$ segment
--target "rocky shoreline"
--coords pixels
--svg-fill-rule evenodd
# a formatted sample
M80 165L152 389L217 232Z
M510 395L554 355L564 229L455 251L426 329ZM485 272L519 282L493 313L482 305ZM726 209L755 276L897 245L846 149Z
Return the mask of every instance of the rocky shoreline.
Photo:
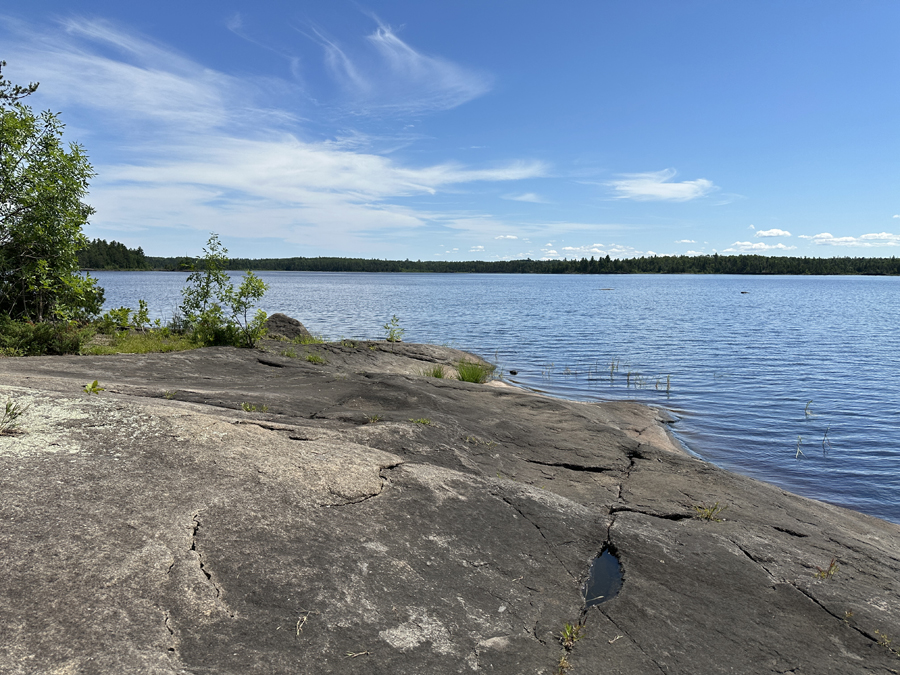
M433 364L453 365L467 354L445 347L383 342L347 342L295 346L269 339L257 350L213 348L167 354L0 359L0 395L29 406L19 433L0 437L3 580L0 598L0 673L510 673L898 673L900 665L900 526L788 493L774 486L718 469L680 451L667 434L665 412L628 402L590 404L547 398L506 386L481 385L422 376ZM616 555L624 577L619 594L587 609L582 590L592 562L604 549ZM105 389L95 396L82 389L95 379Z

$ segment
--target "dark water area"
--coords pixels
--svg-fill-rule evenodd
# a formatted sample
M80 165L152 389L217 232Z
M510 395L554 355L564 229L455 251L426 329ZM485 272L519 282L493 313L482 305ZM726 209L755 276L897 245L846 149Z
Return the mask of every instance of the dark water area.
M589 570L589 576L584 585L583 594L587 608L604 603L616 596L621 589L623 581L622 572L618 558L607 548L597 557L593 561Z
M613 275L609 276L396 274L261 272L259 276L272 286L261 304L268 313L282 312L301 320L311 331L332 338L384 338L384 324L397 314L406 341L446 344L474 352L499 363L510 383L562 397L583 400L631 399L666 408L678 418L673 430L691 452L722 467L774 483L793 492L900 522L900 277L776 277L684 275ZM96 272L106 291L107 307L136 306L139 298L147 300L155 317L170 318L179 303L184 273Z

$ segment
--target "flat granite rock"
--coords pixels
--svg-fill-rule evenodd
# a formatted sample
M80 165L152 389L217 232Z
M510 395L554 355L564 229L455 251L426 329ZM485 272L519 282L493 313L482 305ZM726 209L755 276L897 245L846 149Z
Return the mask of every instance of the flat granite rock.
M666 432L666 412L628 402L589 404L554 399L495 383L480 385L422 376L427 367L477 358L445 347L368 342L292 345L267 340L264 350L210 348L173 354L0 358L0 397L29 406L18 432L0 437L0 673L237 674L622 673L900 673L900 527L719 469L686 454ZM619 558L624 577L619 594L587 609L582 590L593 559L607 548ZM559 639L566 625L584 624L578 639L567 650ZM89 396L82 387L96 378L105 391ZM728 506L702 520L696 507Z

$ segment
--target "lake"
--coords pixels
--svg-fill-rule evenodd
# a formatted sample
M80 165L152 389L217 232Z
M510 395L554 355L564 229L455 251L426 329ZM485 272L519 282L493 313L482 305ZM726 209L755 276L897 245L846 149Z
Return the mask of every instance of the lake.
M673 430L691 452L717 465L779 485L788 490L900 523L900 277L804 277L787 276L399 274L260 272L270 288L261 305L268 313L282 312L300 320L310 331L332 338L384 338L384 324L397 314L406 341L445 344L472 351L500 364L506 381L556 396L582 400L631 399L666 408L678 418ZM106 292L106 308L148 301L153 317L171 318L187 274L158 272L95 272Z

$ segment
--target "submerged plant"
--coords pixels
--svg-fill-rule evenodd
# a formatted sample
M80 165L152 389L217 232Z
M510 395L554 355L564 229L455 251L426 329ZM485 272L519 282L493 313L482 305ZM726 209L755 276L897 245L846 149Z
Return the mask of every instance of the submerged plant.
M799 459L803 455L805 458L805 454L801 451L800 447L802 442L802 436L798 435L796 447L796 450L795 459Z
M823 455L827 455L827 451L831 449L831 443L828 437L828 433L830 429L830 424L826 429L822 441Z

